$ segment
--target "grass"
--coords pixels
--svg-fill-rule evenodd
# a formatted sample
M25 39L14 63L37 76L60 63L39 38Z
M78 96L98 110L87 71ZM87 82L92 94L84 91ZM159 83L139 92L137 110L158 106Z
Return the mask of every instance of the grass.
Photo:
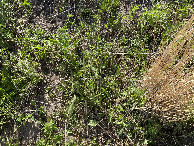
M192 1L181 0L176 2L163 3L153 1L150 8L142 9L140 5L133 3L128 4L122 1L103 0L99 1L75 1L71 4L65 1L55 1L55 4L50 1L33 3L27 0L23 1L17 0L5 0L0 2L0 80L0 137L2 145L126 145L162 145L190 144L193 135L192 128L192 119L172 121L165 122L151 110L144 109L147 98L145 95L146 90L142 89L141 84L142 79L147 69L151 66L152 58L157 55L160 50L169 55L168 48L172 48L171 45L175 44L176 59L169 62L165 69L173 71L173 76L178 66L182 67L184 64L185 77L185 81L176 86L186 85L192 77L187 73L187 69L192 69L192 58L185 56L186 52L192 44L191 38L188 34L188 42L181 41L185 54L179 49L174 42L180 35L175 35L185 23L193 15L193 10ZM160 58L155 66L150 67L154 70L159 66ZM157 93L149 92L150 97L157 96ZM167 84L159 91L166 92ZM189 89L192 84L187 84L190 86L180 89ZM177 74L172 81L176 79L180 79ZM180 96L186 91L180 90ZM160 74L157 69L153 74ZM185 64L178 63L181 59ZM51 9L46 9L50 3ZM183 29L180 34L187 32ZM38 11L42 5L42 12ZM192 31L187 33L191 35ZM181 75L183 68L179 74Z
M184 67L192 62L193 54L193 15L188 23L182 28L173 40L168 46L156 60L156 62L150 70L148 75L145 78L145 85L150 91L147 96L152 100L148 102L153 108L158 110L165 117L174 120L178 120L175 118L191 118L193 111L193 93L192 89L193 83L193 70L191 66L189 70ZM187 111L186 113L183 111ZM170 114L169 116L166 114Z

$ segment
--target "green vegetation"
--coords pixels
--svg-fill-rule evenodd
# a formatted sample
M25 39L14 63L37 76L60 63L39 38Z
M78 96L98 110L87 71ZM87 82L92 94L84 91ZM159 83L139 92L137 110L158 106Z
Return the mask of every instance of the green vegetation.
M140 88L140 81L147 68L150 66L151 56L150 54L159 51L160 46L164 46L168 45L177 30L190 18L193 13L193 2L188 0L182 0L166 3L152 1L152 7L141 9L141 6L134 3L127 4L119 0L111 0L85 1L86 5L74 2L75 6L79 6L79 10L70 11L64 14L64 23L62 27L51 31L44 29L37 25L25 20L30 20L33 14L32 3L27 0L1 0L0 3L0 118L0 144L15 145L26 145L30 144L43 145L125 145L177 145L177 143L184 144L188 142L188 138L193 136L192 125L193 120L187 121L170 122L164 123L157 117L147 111L141 110L146 100L144 94L146 91ZM56 3L56 8L59 12L63 12L67 9L68 2L65 1ZM28 133L24 130L30 128L30 124L36 133L27 140ZM124 10L126 6L128 6L128 11ZM92 4L96 4L95 9Z

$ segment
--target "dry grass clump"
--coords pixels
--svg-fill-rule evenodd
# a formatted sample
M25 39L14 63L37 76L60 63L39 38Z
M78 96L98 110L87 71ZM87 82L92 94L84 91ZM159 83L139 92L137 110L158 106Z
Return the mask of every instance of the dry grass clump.
M149 70L145 76L144 81L144 87L148 91L146 95L147 99L147 106L153 110L157 113L163 118L169 120L178 120L182 119L184 120L193 117L194 107L194 68L193 64L194 60L194 18L194 14L188 22L177 34L173 40L163 52L160 56L156 58L155 62Z

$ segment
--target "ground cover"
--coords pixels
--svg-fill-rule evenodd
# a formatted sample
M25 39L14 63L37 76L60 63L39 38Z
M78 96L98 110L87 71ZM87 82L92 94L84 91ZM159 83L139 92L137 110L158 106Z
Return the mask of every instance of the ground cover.
M193 13L193 2L188 0L155 2L143 3L140 4L136 2L115 0L98 0L100 1L88 0L69 1L61 0L49 1L34 0L30 1L26 0L4 0L0 2L0 72L0 141L2 145L106 145L176 145L191 144L193 135L193 122L192 118L187 120L169 121L165 122L151 110L145 108L147 97L145 96L146 90L142 89L142 79L152 62L160 53L160 48L164 48L170 44L178 31L180 30L191 17ZM190 40L188 44L193 45ZM188 68L192 68L191 64Z

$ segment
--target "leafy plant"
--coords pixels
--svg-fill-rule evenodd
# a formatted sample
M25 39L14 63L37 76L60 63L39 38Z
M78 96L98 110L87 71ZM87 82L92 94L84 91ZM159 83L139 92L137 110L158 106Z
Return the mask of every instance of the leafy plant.
M172 135L167 132L161 131L170 128L177 132L172 125L168 126L162 123L158 118L146 113L143 109L146 100L144 95L146 91L140 88L140 82L151 61L152 53L159 51L160 46L167 46L174 36L173 35L179 28L184 23L183 19L188 19L191 15L193 11L192 2L183 0L174 2L165 3L159 2L152 2L149 8L142 8L142 5L132 3L128 4L121 0L75 1L69 3L66 1L56 1L52 4L51 1L40 2L43 6L41 13L51 17L41 17L42 21L55 23L47 28L41 26L35 26L33 21L37 24L39 14L34 9L35 3L26 0L22 1L5 0L0 2L0 60L0 118L1 138L4 139L4 143L17 145L23 142L16 133L31 120L37 124L38 129L40 129L40 137L37 141L36 145L64 145L145 145L154 144L159 145L164 135ZM3 132L7 133L6 125L10 125L15 127L15 137L8 135L3 135ZM46 9L49 4L53 11ZM53 18L52 11L57 14ZM60 27L58 25L59 20L61 22ZM33 17L37 14L37 18Z

